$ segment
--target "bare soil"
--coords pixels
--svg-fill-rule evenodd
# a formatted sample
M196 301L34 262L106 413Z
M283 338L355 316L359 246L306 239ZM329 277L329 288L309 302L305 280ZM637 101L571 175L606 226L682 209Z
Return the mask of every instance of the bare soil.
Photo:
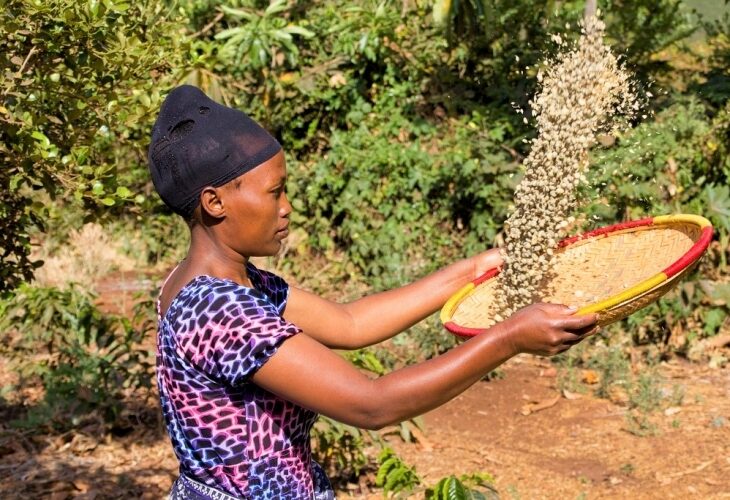
M677 359L659 365L661 384L667 394L675 386L683 390L681 401L668 402L648 417L653 431L643 437L632 432L626 403L619 397L611 401L590 395L560 392L556 367L548 360L522 355L503 365L503 378L478 383L451 402L425 415L425 434L417 443L404 443L393 438L391 444L406 463L414 465L425 485L434 485L441 477L478 472L491 472L502 499L669 498L730 499L730 366L714 368ZM73 432L43 434L17 428L10 421L23 413L23 407L40 398L40 390L29 389L24 394L0 394L0 498L94 499L99 498L164 498L177 474L177 463L164 430L154 393L148 401L139 401L114 429L92 419ZM118 312L130 313L133 299L120 304L113 295L131 293L117 276L103 293L104 302L117 304ZM339 494L340 498L382 498L382 492L354 487ZM0 355L0 388L14 382L14 376ZM424 498L422 491L413 497Z
M660 370L667 381L684 386L685 396L682 404L652 415L656 435L640 436L630 433L625 406L586 395L570 400L557 391L555 369L545 360L525 356L516 358L505 365L503 379L478 383L455 400L425 415L426 431L422 440L416 444L392 443L405 462L414 465L427 486L450 474L491 472L502 498L730 498L730 368L715 369L691 364L667 363ZM147 419L104 434L93 424L79 432L56 435L29 434L0 422L0 498L163 498L175 477L178 465L151 402ZM341 497L382 498L382 492L363 494L341 492Z
M428 485L447 475L484 472L494 474L501 497L514 499L567 498L730 498L730 368L716 369L677 362L663 364L659 371L666 383L682 385L685 392L682 404L657 411L651 417L655 435L639 436L631 433L626 406L586 395L569 401L557 389L555 370L547 361L530 357L517 357L506 365L504 379L479 383L451 402L425 415L427 443L417 445L397 445L398 451L407 463L413 464ZM539 410L525 415L531 408Z

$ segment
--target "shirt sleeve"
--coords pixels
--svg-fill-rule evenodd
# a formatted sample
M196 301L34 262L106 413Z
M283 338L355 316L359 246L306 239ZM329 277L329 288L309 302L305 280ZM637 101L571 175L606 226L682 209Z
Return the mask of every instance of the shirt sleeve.
M178 337L181 354L211 378L236 386L245 383L275 354L278 348L285 340L301 331L297 326L284 320L279 314L276 307L265 294L251 289L230 284L224 286L214 287L198 298L199 302L193 309L194 313L191 318L192 328Z

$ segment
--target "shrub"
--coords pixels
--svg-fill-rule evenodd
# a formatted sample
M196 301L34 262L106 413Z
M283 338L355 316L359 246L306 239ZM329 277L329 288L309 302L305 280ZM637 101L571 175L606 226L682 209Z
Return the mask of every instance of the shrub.
M0 292L9 290L32 277L33 269L38 266L29 257L31 231L35 227L43 228L50 217L49 207L33 195L34 191L43 191L64 206L72 199L85 208L87 219L97 216L115 206L146 201L141 189L147 181L144 152L151 122L161 102L161 87L180 67L186 48L179 24L162 3L146 1L131 4L120 0L78 2L71 0L30 1L12 0L4 3L0 27L0 159L5 167L0 172L0 231L4 254L0 266ZM145 172L142 184L139 175Z
M495 500L499 499L499 494L493 485L494 479L491 474L485 473L475 473L471 474L464 474L457 478L453 475L443 478L434 486L426 490L425 498L428 500Z
M415 469L403 462L391 448L385 447L381 452L378 458L379 466L376 477L376 485L382 487L386 494L391 494L403 491L410 491L421 483L421 479L417 474Z
M39 380L44 390L44 400L36 407L31 409L29 422L45 424L63 429L76 424L92 411L98 411L104 419L112 423L120 413L123 397L132 392L150 387L152 362L150 353L140 346L140 342L148 336L155 322L148 316L152 301L139 302L134 320L103 313L92 303L93 297L73 285L65 289L24 285L19 286L15 297L0 304L0 309L3 313L0 327L8 355L20 377L20 387L33 386Z

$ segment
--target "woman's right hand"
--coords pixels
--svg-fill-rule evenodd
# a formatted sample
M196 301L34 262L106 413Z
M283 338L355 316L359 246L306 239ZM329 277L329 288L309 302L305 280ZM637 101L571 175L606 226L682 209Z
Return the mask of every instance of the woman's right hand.
M508 329L508 336L516 353L527 353L544 356L552 356L562 352L598 331L596 324L597 314L575 315L576 309L557 304L545 303L536 303L519 310L503 322Z

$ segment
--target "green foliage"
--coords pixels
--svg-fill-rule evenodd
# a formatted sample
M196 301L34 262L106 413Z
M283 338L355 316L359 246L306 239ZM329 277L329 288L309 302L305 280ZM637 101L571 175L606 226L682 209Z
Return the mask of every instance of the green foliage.
M443 249L459 245L454 236L469 228L472 238L483 246L494 239L501 218L506 216L508 197L514 186L512 177L516 169L485 130L487 119L476 114L451 133L424 119L408 119L396 95L373 107L365 103L362 109L363 117L358 127L333 133L329 152L307 168L307 176L300 175L297 166L294 174L299 182L293 193L296 208L309 215L308 219L297 219L312 236L310 242L315 249L343 248L350 260L364 274L371 277L376 287L387 287L406 282L413 276L446 264L456 255Z
M726 13L722 18L714 21L707 21L703 23L703 27L707 34L709 43L712 48L711 56L709 60L710 65L706 73L706 80L699 85L700 91L704 98L714 105L721 107L726 104L730 95L730 14ZM726 0L725 5L729 4Z
M640 373L632 385L629 395L629 409L626 415L626 420L629 432L641 437L655 435L658 431L656 424L651 420L651 414L662 407L663 398L660 385L661 379L658 373L654 370L650 370Z
M420 484L421 480L413 468L404 463L391 448L385 447L379 455L378 460L379 466L376 477L376 485L382 487L386 494L390 494L397 493L401 491L409 491Z
M583 16L585 1L543 2L504 0L470 0L466 1L434 1L433 12L435 23L443 30L453 49L450 62L463 68L459 75L469 74L475 76L462 83L456 82L457 88L466 86L485 97L501 100L505 103L512 101L526 103L525 94L529 97L534 91L536 68L555 47L549 40L550 34L565 33L568 39L577 38L579 21ZM681 0L604 0L597 3L607 27L608 41L618 54L622 54L627 64L643 82L661 77L671 71L671 65L658 54L692 34L697 29L698 21L683 9ZM566 31L566 23L573 28Z
M614 220L685 211L695 211L725 226L723 211L730 208L723 205L723 200L709 210L706 197L709 189L726 182L726 174L715 168L707 149L708 143L715 139L707 120L705 107L694 98L679 102L658 113L653 121L646 121L619 137L615 146L597 151L594 157L594 165L589 172L591 182L601 198L587 210L601 225Z
M20 377L20 387L33 386L39 380L45 392L43 404L31 411L50 419L48 424L61 428L76 424L90 411L98 411L109 421L113 421L119 414L122 398L128 393L151 387L151 354L138 345L154 329L154 320L148 316L152 301L139 302L134 319L102 313L92 302L93 297L72 285L66 290L25 285L18 287L15 297L0 304L2 318L0 329L3 333L3 343L8 345L7 353Z
M607 0L597 2L604 16L607 27L608 41L616 53L623 54L632 70L635 71L640 80L644 82L664 76L672 69L671 65L665 58L657 57L661 52L692 35L698 28L698 22L691 13L687 12L681 0Z
M311 431L312 441L313 457L323 468L329 477L336 481L342 479L346 481L352 477L357 477L363 469L369 465L369 459L365 452L366 444L380 441L377 433L364 431L355 427L341 423L321 415Z
M711 301L712 307L703 310L702 322L704 332L706 336L713 336L717 334L725 323L729 321L730 315L730 283L711 283L705 282L703 289L707 297Z
M286 0L273 0L263 12L257 12L251 9L242 8L236 9L224 5L220 7L229 22L233 20L241 20L242 24L219 32L215 36L215 40L225 40L225 44L221 48L220 55L224 58L231 58L236 64L241 65L244 60L248 66L254 69L262 69L272 64L283 65L283 59L287 57L289 65L296 65L299 52L293 36L311 38L314 34L310 31L302 27L289 24L280 14L289 9Z
M443 478L433 487L426 490L425 498L428 500L495 500L499 498L499 494L493 485L494 479L490 474L486 473L464 474L458 478L453 475Z
M185 49L180 32L181 26L160 3L148 1L130 3L119 0L90 1L54 0L47 1L11 0L3 3L3 15L0 21L0 63L0 159L4 166L0 174L0 227L5 255L0 266L0 291L11 289L22 279L29 280L35 265L29 257L31 229L49 222L49 210L32 193L41 189L53 198L73 200L90 210L88 216L101 215L113 206L144 203L139 174L146 163L143 145L147 140L150 123L161 102L160 83L178 67Z
M630 407L636 409L642 413L648 414L661 407L663 398L659 383L661 379L658 373L654 370L644 370L639 374L634 383L629 398Z

